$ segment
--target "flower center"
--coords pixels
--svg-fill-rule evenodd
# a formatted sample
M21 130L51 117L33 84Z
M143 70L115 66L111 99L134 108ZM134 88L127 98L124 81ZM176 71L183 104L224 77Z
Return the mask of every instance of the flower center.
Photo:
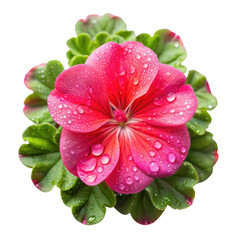
M114 114L114 118L120 125L125 126L125 124L128 120L128 117L127 119L125 111L118 109L117 109L112 113Z

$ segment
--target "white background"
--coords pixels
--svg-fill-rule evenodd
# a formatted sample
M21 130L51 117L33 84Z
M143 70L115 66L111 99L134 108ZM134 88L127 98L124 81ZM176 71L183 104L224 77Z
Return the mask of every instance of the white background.
M198 1L160 0L154 1L126 0L116 1L112 0L44 1L19 1L0 1L0 79L1 83L0 108L1 173L0 214L1 222L0 239L8 239L109 239L202 239L240 239L239 220L240 183L239 178L240 171L239 154L239 122L240 40L239 25L240 21L238 1L205 0ZM107 214L102 222L93 226L85 226L76 221L73 217L70 209L63 204L59 195L59 191L56 187L49 193L42 193L35 188L30 180L31 170L22 165L18 158L18 148L23 142L21 138L22 132L32 123L22 114L23 102L30 91L25 88L23 81L25 75L33 66L54 59L60 60L67 69L67 60L65 56L67 48L64 42L75 35L74 27L77 20L85 17L89 14L102 14L109 12L124 18L129 30L134 30L138 34L145 32L152 34L157 30L163 28L168 28L180 35L188 52L188 57L184 64L190 69L195 69L206 75L211 86L212 92L218 97L219 105L212 113L213 120L210 129L214 134L214 138L218 142L220 158L214 169L214 173L207 181L196 186L196 197L192 206L185 210L173 210L168 207L164 214L153 224L148 226L137 225L129 216L120 215L115 209L107 209Z

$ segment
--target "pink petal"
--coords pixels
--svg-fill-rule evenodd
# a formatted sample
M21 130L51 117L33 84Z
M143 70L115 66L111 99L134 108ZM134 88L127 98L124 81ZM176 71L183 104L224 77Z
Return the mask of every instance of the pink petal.
M153 94L146 97L140 100L134 107L133 114L134 118L140 119L151 124L159 126L176 126L184 124L190 120L193 116L197 108L197 99L191 86L189 85L184 85L177 90L176 91L176 86L170 89L173 91L167 92L169 93L164 95L158 94ZM145 106L145 101L147 103Z
M90 132L102 126L111 118L110 107L108 100L106 88L99 75L91 66L81 65L76 65L61 73L58 77L55 84L55 90L53 90L49 96L48 101L49 110L52 117L59 125L69 130L77 132Z
M86 64L91 65L100 73L106 84L110 101L117 108L126 109L133 100L141 96L147 92L157 73L158 67L158 60L156 54L150 49L146 47L141 43L137 42L125 42L119 45L117 43L109 42L96 49L89 57L86 62Z
M120 155L118 163L114 170L106 180L106 182L109 186L110 188L119 193L124 194L136 193L141 191L147 187L153 180L153 178L148 176L139 169L133 159L130 148L130 144L129 139L125 131L121 131L119 138L120 150Z
M66 167L70 172L76 176L79 176L82 181L88 185L96 185L105 180L115 167L118 161L119 157L119 144L117 136L117 128L114 129L112 125L107 124L94 132L88 133L78 133L70 131L63 129L60 142L60 150L63 162Z
M153 177L168 177L174 174L182 164L186 157L190 146L190 138L189 133L186 126L184 125L176 127L166 128L159 127L155 126L145 123L132 123L130 127L132 132L131 137L131 150L133 158L138 167L147 174Z

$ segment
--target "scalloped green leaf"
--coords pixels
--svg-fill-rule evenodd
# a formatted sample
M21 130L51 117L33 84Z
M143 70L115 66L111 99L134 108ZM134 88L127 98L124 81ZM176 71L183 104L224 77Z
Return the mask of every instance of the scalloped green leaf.
M100 32L106 32L112 35L122 30L127 30L125 22L119 17L108 13L102 16L94 15L90 15L84 20L80 20L76 23L75 28L76 34L78 35L81 33L85 33L89 34L92 39L95 35Z
M46 64L42 64L35 67L29 71L25 78L25 85L34 92L26 98L24 102L25 105L24 110L24 114L32 121L37 124L45 122L53 123L54 122L49 113L47 103L47 99L50 93L54 88L55 81L57 77L64 69L61 63L56 60L52 60Z
M206 131L206 130L211 122L212 118L211 117L207 111L206 109L200 109L198 108L195 113L191 120L188 122L186 124L188 128L189 129L198 135L204 135Z
M99 222L104 218L106 211L106 207L114 207L116 200L113 192L108 186L105 182L95 186L88 186L83 183L79 179L76 184L73 188L67 191L61 191L61 196L64 203L65 204L72 209L72 213L76 220L84 224L90 225L95 224Z
M191 144L190 148L186 161L190 162L193 166L198 174L199 178L199 182L202 182L209 178L212 173L214 164L215 164L218 158L218 154L217 152L218 148L216 143L213 139L212 140L213 136L211 133L207 132L202 136L196 136L191 138Z
M116 202L115 209L121 213L125 215L129 214L131 210L134 200L135 202L136 194L120 194L116 193Z
M160 217L164 210L160 210L155 207L152 202L148 192L144 190L140 192L135 194L116 194L116 202L115 209L121 213L125 215L130 213L133 219L137 222L144 225L150 224L154 222Z
M65 167L61 159L61 156L59 150L59 142L61 131L61 129L57 129L49 123L45 123L40 125L33 125L29 127L24 131L23 136L24 141L29 142L26 144L22 144L19 150L20 159L25 166L32 168L32 180L35 186L40 190L44 192L50 191L53 187L55 185L61 189L66 190L72 188L75 184L78 178L71 174Z
M170 31L166 29L162 29L157 31L156 31L152 38L148 33L145 33L141 34L136 37L136 41L142 42L143 44L151 49L155 52L158 57L159 62L162 63L170 65L178 69L183 72L187 71L186 70L186 67L182 65L182 63L185 59L187 55L185 49L181 40L177 35Z
M71 67L79 64L84 64L86 61L88 57L87 55L78 55L74 56L69 62L69 66Z
M166 178L156 178L146 189L149 193L154 206L160 210L164 210L168 205L174 209L183 209L188 207L192 204L195 194L193 187L195 185L198 183L198 175L191 163L185 161L179 169L173 176Z
M90 53L91 43L92 43L91 39L89 35L84 33L80 33L76 38L74 37L70 39L67 41L67 45L71 51L73 55L89 55Z
M150 224L156 221L162 214L164 210L160 210L155 207L152 202L148 192L145 190L142 191L136 194L136 196L135 200L132 205L130 213L133 219L137 222L141 224L146 225Z
M204 108L208 110L210 110L214 109L217 105L217 100L215 96L208 90L207 85L206 77L200 73L194 70L190 70L186 80L186 84L190 84L193 88L197 97L198 103L198 108Z
M118 36L124 39L124 41L134 41L136 40L136 36L134 31L133 31L122 30L114 34L114 36Z

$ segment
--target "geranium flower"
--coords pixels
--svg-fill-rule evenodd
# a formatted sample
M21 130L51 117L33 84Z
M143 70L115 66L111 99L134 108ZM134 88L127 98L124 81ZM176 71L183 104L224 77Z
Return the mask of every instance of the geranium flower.
M85 64L73 66L60 74L56 81L55 86L48 99L49 110L52 117L57 123L63 127L60 143L60 150L63 162L68 170L88 185L96 185L104 181L115 191L119 193L135 193L144 189L156 178L163 178L173 175L178 169L186 158L190 145L190 137L185 123L191 119L197 108L197 100L193 90L190 85L184 85L186 78L182 72L168 65L160 64L154 52L139 42L125 42L121 44L110 42L98 48L90 55Z

